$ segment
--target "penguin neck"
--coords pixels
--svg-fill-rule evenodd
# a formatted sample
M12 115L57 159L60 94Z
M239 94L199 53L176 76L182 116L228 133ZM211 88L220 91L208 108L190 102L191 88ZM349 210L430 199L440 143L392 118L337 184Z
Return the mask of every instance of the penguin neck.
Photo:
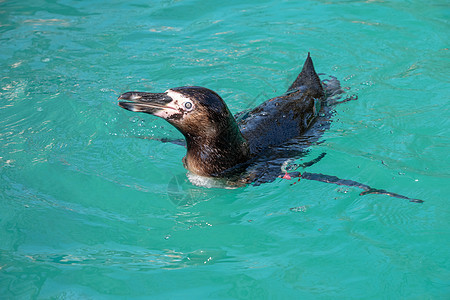
M197 175L212 177L220 177L223 172L235 166L248 160L250 156L250 152L248 143L242 135L234 119L217 130L208 131L209 134L195 135L185 134L187 145L187 153L183 160L186 169Z

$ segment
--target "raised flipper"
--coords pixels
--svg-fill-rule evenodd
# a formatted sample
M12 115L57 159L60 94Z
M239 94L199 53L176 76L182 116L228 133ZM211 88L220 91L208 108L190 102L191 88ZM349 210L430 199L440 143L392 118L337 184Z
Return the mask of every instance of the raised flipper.
M296 79L289 88L286 93L288 94L293 91L298 90L307 89L311 95L316 98L322 98L324 95L324 91L319 77L315 71L311 57L308 51L308 56L304 64L303 68L301 72Z
M419 203L423 203L423 200L410 198L399 194L394 193L381 189L376 189L364 184L351 180L345 179L341 179L335 176L321 174L319 173L313 173L305 172L300 174L300 172L289 172L290 177L298 177L304 179L312 180L340 185L360 188L364 190L360 195L373 194L382 194L397 198L409 200L410 202Z

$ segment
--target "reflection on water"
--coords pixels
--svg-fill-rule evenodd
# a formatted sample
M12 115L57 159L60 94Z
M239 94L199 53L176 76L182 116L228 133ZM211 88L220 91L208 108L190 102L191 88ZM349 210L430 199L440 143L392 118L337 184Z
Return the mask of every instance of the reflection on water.
M93 248L79 248L63 253L43 253L25 254L21 257L15 258L27 264L43 265L57 267L60 265L66 265L76 269L87 267L103 269L116 268L127 270L145 271L157 269L177 269L191 266L211 264L230 259L224 251L210 250L197 250L187 253L166 249L162 251L156 250L143 249L136 251L138 249L118 250L124 246L116 245L102 245L101 247Z

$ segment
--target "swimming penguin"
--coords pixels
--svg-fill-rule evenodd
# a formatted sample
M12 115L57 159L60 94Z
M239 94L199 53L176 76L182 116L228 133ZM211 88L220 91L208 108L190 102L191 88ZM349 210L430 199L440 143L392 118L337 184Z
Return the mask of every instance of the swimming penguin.
M301 72L286 92L282 95L268 100L250 111L243 112L234 117L221 97L215 92L204 87L188 86L172 88L163 93L127 92L118 97L120 107L131 111L148 113L165 119L185 136L187 152L183 160L184 167L195 175L217 178L238 178L239 182L246 184L256 182L273 181L274 175L269 179L264 179L275 171L275 178L286 171L283 167L289 155L298 156L299 152L317 140L323 130L328 128L331 113L332 97L328 94L337 94L342 92L336 79L333 84L322 83L315 71L309 52ZM340 182L337 177L305 172L297 175L307 179L361 187L368 193L379 193L411 200L417 200L382 190L373 189L368 186L349 180Z

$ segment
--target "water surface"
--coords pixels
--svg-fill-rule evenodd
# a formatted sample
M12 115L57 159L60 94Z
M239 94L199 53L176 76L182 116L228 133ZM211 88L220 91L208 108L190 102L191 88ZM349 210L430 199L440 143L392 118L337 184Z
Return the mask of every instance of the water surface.
M0 82L0 289L1 299L94 299L129 298L307 299L442 299L450 297L449 232L449 66L449 1L265 1L131 1L36 1L1 1L0 6L1 77ZM201 85L219 92L234 113L254 106L285 91L298 74L307 52L311 52L317 72L335 76L360 99L336 107L335 119L322 144L311 147L305 161L327 152L324 159L307 170L354 180L425 201L422 205L380 195L358 196L361 190L305 180L295 183L280 179L273 183L230 190L195 187L187 181L181 159L186 151L177 145L157 143L144 137L181 138L179 132L159 118L125 111L116 105L117 95L130 90L163 91L173 86Z

